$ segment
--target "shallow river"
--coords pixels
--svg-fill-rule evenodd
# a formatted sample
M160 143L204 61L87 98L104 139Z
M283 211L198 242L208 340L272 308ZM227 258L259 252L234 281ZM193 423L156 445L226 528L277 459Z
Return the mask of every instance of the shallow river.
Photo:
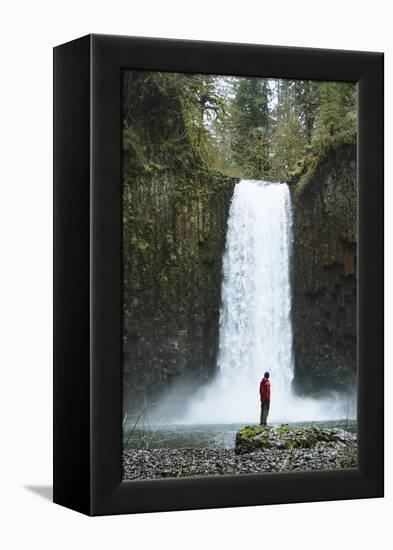
M243 428L245 424L210 424L196 425L184 424L182 425L154 426L147 425L135 428L132 425L124 426L123 443L126 448L131 449L162 448L169 448L173 449L184 448L234 448L236 432ZM319 423L317 422L307 422L291 423L291 426L298 427L317 425L342 428L350 432L356 432L357 426L356 421L346 419L341 421L335 421Z

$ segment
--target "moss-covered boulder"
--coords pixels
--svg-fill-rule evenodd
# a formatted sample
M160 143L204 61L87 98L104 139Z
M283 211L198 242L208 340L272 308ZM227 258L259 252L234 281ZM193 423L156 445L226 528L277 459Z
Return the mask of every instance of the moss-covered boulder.
M247 426L236 433L235 450L237 454L242 454L269 449L280 449L301 448L308 449L313 448L320 442L329 443L333 444L337 442L347 443L351 438L351 434L343 430L335 428L331 429L318 426L305 427L301 428L292 427L286 423L278 427L262 426L257 425Z

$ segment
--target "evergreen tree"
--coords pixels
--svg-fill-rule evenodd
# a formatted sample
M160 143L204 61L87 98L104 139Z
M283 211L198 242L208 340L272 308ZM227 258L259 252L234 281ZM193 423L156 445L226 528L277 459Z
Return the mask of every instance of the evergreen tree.
M357 125L356 108L356 86L348 83L326 82L320 83L319 106L314 137L314 148L326 147L330 144L342 142L354 142L356 138Z
M268 79L249 77L215 77L199 75L190 76L180 75L183 115L188 136L198 153L219 171L232 176L273 181L284 181L310 162L314 165L321 152L333 146L338 146L343 143L354 143L356 139L356 86L350 83L324 82L301 80Z
M234 98L231 111L231 147L234 160L239 166L243 168L248 176L263 179L268 175L270 168L269 141L270 133L270 112L269 108L270 92L269 83L267 79L250 78L247 77L235 80L234 89Z
M294 82L294 107L301 121L304 128L305 134L308 144L311 143L317 117L320 98L320 83L315 81L310 81L298 80Z
M295 168L298 161L304 156L307 140L305 126L300 115L296 95L297 89L294 81L286 80L281 80L276 82L276 104L274 110L274 130L272 134L271 145L271 171L270 176L273 181L279 180L283 181L287 180L290 174Z

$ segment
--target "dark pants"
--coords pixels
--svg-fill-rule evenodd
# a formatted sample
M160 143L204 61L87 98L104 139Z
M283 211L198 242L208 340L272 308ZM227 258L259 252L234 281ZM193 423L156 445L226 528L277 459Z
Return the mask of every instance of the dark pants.
M261 402L261 407L260 424L262 425L266 425L267 423L267 419L269 412L270 405L270 401L264 401L266 402Z

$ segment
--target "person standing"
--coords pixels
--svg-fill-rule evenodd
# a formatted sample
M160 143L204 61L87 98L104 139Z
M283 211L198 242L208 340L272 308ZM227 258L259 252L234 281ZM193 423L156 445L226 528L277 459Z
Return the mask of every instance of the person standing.
M270 379L269 381L270 376L269 372L265 372L262 380L260 384L260 398L261 406L260 425L267 425L267 419L269 412L270 404L271 386Z

